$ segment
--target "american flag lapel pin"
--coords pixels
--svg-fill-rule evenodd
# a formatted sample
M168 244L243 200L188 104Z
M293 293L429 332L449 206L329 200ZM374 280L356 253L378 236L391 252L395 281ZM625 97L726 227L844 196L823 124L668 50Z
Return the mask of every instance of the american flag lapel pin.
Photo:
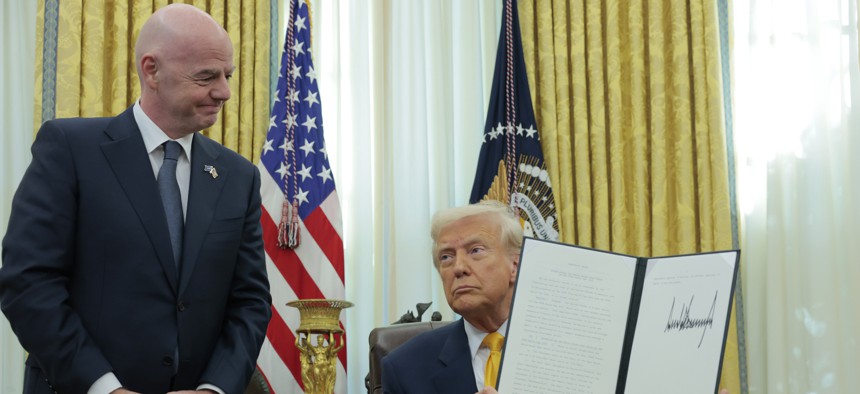
M214 179L218 177L218 175L217 171L214 166L210 165L204 165L204 169L203 167L204 172L205 172L209 173L212 178Z

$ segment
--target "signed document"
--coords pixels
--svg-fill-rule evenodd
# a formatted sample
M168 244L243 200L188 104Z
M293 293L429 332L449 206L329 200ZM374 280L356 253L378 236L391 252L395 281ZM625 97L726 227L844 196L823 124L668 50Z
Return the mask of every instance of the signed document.
M739 258L738 250L645 259L559 243L526 238L523 247L497 388L500 393L716 393Z

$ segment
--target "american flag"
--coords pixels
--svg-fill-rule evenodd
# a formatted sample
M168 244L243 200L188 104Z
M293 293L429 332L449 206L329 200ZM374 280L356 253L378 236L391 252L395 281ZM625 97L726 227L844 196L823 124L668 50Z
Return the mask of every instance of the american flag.
M526 235L537 238L558 241L559 233L555 203L549 176L546 169L532 105L522 48L516 0L505 0L504 9L491 94L476 175L470 199L471 204L489 198L507 203L517 210L524 224Z
M344 299L345 289L344 258L340 207L323 137L323 126L317 76L312 62L309 11L304 1L292 0L280 70L267 136L258 166L262 176L261 192L263 201L262 222L267 260L267 266L273 300L273 314L258 362L258 367L268 382L273 393L296 393L303 392L298 350L295 346L295 330L300 326L298 309L286 306L287 302L299 299ZM279 226L292 223L297 231L297 246L279 247ZM338 354L336 393L346 393L346 346ZM341 329L345 326L341 314Z

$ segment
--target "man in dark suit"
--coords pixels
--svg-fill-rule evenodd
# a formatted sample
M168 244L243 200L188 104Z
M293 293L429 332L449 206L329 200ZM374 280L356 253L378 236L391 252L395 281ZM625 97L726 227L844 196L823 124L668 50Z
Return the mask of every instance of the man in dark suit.
M523 232L519 220L507 206L495 201L438 211L431 221L431 237L433 241L433 261L441 277L446 298L453 311L463 316L457 322L419 335L393 351L382 361L382 382L384 393L474 393L490 383L485 377L485 368L491 350L481 343L489 333L505 334L516 277Z
M503 350L499 348L493 356L487 339L496 335L502 341L506 331L519 262L523 231L518 218L508 206L495 201L486 201L481 203L439 211L432 217L431 226L432 250L434 263L441 277L446 298L453 311L463 316L457 322L420 334L394 350L382 360L382 380L383 392L389 394L411 393L480 394L496 394L495 385L497 370L488 368L488 359L495 357L500 358ZM719 394L730 394L725 389Z
M141 84L141 98L130 108L114 118L68 119L49 121L42 126L32 147L33 159L17 191L3 247L3 265L0 269L0 306L27 352L24 393L162 393L184 390L230 393L242 393L253 371L271 313L261 228L260 175L250 162L197 132L213 125L224 102L230 98L229 79L234 70L232 45L226 31L204 12L189 5L173 4L157 10L141 29L135 49L136 64Z

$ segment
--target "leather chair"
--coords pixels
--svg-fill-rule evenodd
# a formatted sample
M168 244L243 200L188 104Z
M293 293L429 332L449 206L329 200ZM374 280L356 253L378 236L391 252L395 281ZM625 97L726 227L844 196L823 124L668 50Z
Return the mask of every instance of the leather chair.
M423 332L442 327L452 322L450 321L431 321L427 322L421 322L397 324L373 329L369 335L369 344L370 370L365 379L365 384L368 394L382 394L381 372L382 366L381 362L383 358L399 346L415 336Z

